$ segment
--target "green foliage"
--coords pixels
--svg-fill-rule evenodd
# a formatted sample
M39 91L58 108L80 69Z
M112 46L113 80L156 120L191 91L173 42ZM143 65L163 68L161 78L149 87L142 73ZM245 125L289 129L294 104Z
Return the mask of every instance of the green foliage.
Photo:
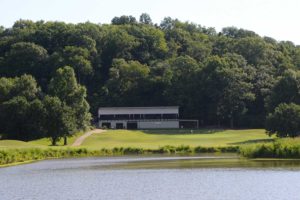
M8 76L19 76L25 73L28 73L38 77L42 75L43 75L43 66L47 60L48 56L47 50L40 46L33 43L25 42L14 43L10 48L10 51L6 53L4 65L5 67L1 68L2 73Z
M281 103L293 103L300 104L300 71L286 70L279 79L274 85L271 91L269 98L267 99L267 103L269 112L271 112Z
M289 139L287 140L280 140L273 142L275 143L267 144L247 145L240 148L240 154L245 157L250 158L295 158L299 159L300 157L300 148L299 141L298 141L294 139Z
M161 147L157 149L148 149L129 147L118 147L111 149L89 150L85 148L50 148L46 149L34 148L14 149L4 150L0 150L0 166L31 161L47 159L58 158L82 157L91 156L97 156L120 155L127 155L150 154L186 154L203 153L230 152L237 152L239 147L213 148L202 148L200 147L192 148L188 146L182 146L184 145L176 147L174 146L167 146Z
M100 155L100 151L88 151L87 149L81 148L54 149L55 148L43 149L33 148L35 149L18 149L4 150L0 150L0 166L2 165L6 165L15 163L19 163L28 161L32 161L45 159L56 158L80 157L85 156L95 156Z
M56 145L57 141L62 137L71 136L75 131L87 128L90 124L90 120L89 105L86 100L86 89L77 83L74 71L71 67L66 67L57 70L56 76L51 81L49 85L49 93L51 96L44 95L38 87L35 79L30 75L22 75L21 77L11 78L0 78L0 132L4 134L4 138L24 140L26 141L39 138L46 136L52 138L52 144Z
M195 147L191 147L187 145L183 145L177 146L166 145L155 149L149 149L134 147L115 147L111 149L106 148L102 148L100 151L102 155L124 155L145 154L190 154L209 153L238 153L239 151L239 147L237 146L221 147L203 147L199 146Z
M199 82L198 78L198 74L201 73L201 68L202 66L197 63L197 61L189 56L180 56L169 61L170 69L170 79L169 84L165 91L165 95L168 102L172 102L176 105L186 105L187 108L181 114L186 117L191 116L195 117L200 110L198 104L199 99L197 91L200 88L197 88Z
M73 114L76 116L76 130L85 129L90 126L90 122L91 118L89 111L89 105L85 98L86 98L86 91L85 87L80 85L77 83L74 71L72 68L67 66L63 68L58 69L55 75L51 80L49 86L49 93L50 95L58 97L64 104L72 109Z
M111 24L94 24L89 22L76 24L70 24L62 22L51 22L23 20L19 20L10 28L0 27L0 104L18 96L24 96L29 104L36 99L42 100L47 93L48 84L54 76L58 76L56 71L63 66L70 66L76 74L76 79L70 78L70 88L64 88L61 81L55 85L56 79L51 84L55 88L62 87L61 91L57 89L48 89L52 96L57 96L69 106L76 110L76 115L82 114L77 127L87 126L90 119L88 112L90 104L95 120L98 106L153 106L176 105L180 106L183 118L196 118L204 125L213 125L243 127L263 127L267 112L272 112L281 103L293 103L300 104L298 72L300 65L300 47L285 41L279 42L269 37L261 37L252 31L230 27L226 27L218 34L214 28L207 27L166 17L159 25L153 24L149 14L143 13L138 21L132 16L122 16L113 18ZM73 98L77 99L75 104L80 105L76 108L69 103ZM69 97L63 97L63 92L71 91ZM24 73L33 76L37 84L28 76L23 77ZM69 90L75 85L75 92Z
M120 17L114 17L111 22L113 23L111 24L117 25L132 24L133 24L137 23L136 19L133 16L129 15L131 16L126 16L124 15Z
M142 13L140 16L139 21L141 23L149 25L152 25L152 21L150 16L146 13Z
M255 32L247 30L241 29L239 29L235 27L226 27L222 29L222 34L228 37L233 38L237 38L254 37L258 37L258 36Z
M131 104L132 106L140 104L138 102L141 100L136 92L139 87L144 84L148 75L150 70L147 66L142 64L137 61L129 61L127 62L123 59L115 59L110 70L110 78L107 83L107 91L111 100L114 100L116 105L127 105ZM135 96L135 99L132 99L132 96Z
M154 27L146 25L142 25L138 26L125 26L126 31L135 38L136 45L135 48L133 48L131 52L132 58L137 60L143 63L148 63L153 60L160 59L164 58L168 50L167 43L165 39L165 36L164 32Z
M270 135L275 134L279 137L296 137L300 135L300 106L292 103L288 104L283 103L276 107L274 112L269 114L267 117L266 125L266 129L267 131Z
M50 138L51 138L52 145L55 146L58 141L59 141L61 137L65 137L73 134L76 130L76 120L74 110L72 110L72 108L68 106L57 97L53 97L47 96L44 98L45 116L44 123L44 127L48 127L46 129L46 136Z
M89 50L84 48L71 46L66 46L63 51L64 65L72 66L76 72L78 80L79 80L80 83L80 80L89 75L92 74L93 70L91 63L89 59L90 54Z
M227 54L221 58L217 56L211 57L208 61L207 65L203 70L205 84L209 86L205 91L208 97L210 97L212 105L215 109L216 115L219 120L229 120L232 129L234 125L234 121L238 117L244 114L247 110L246 103L252 101L256 98L252 92L253 85L249 80L249 76L247 73L247 67L246 62L241 56L234 54Z
M0 131L4 133L4 137L17 139L28 140L38 138L43 136L42 128L41 123L43 119L42 117L43 109L40 100L36 97L39 95L40 91L35 80L32 76L28 75L24 75L15 79L9 78L0 78L0 84L1 82L0 91Z

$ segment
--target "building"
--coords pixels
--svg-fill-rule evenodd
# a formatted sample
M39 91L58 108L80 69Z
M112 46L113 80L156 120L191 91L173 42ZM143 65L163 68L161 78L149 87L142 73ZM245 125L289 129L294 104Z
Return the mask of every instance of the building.
M102 107L98 109L99 127L114 128L119 129L154 129L175 128L179 128L180 124L179 123L179 106L168 106L166 107Z

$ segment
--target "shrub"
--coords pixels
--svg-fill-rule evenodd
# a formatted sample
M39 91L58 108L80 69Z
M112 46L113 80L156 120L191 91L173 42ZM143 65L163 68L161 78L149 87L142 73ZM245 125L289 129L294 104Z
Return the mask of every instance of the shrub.
M270 135L275 134L279 137L295 137L300 135L300 105L294 104L293 103L289 104L282 103L277 107L276 108L274 112L269 114L267 117L266 122L266 129L267 131Z

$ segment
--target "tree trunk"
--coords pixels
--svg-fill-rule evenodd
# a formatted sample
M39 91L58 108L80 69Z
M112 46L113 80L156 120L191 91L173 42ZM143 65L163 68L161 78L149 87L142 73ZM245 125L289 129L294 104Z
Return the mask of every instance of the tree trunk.
M52 142L52 146L56 146L56 144L57 138L53 137L51 138Z
M64 144L66 147L67 143L67 136L64 136Z

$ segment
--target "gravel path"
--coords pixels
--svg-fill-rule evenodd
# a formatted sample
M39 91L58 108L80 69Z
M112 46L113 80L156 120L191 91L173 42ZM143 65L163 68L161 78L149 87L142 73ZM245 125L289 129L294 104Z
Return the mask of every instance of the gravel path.
M87 132L83 135L76 139L75 141L71 146L73 147L80 146L86 138L92 135L92 134L105 132L107 130L99 129L95 129Z

